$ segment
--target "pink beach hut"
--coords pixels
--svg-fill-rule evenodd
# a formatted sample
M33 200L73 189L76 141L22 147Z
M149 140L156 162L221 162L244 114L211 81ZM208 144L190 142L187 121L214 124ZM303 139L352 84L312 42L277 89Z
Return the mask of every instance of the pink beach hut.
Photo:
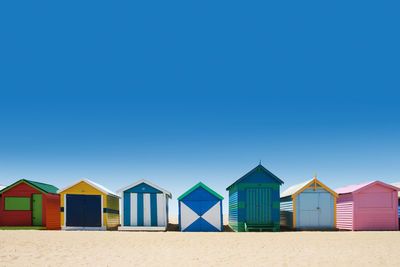
M400 188L378 181L372 181L372 182L348 186L334 190L338 193L337 204L337 228L341 229L357 231L358 230L399 230L398 217L397 199Z

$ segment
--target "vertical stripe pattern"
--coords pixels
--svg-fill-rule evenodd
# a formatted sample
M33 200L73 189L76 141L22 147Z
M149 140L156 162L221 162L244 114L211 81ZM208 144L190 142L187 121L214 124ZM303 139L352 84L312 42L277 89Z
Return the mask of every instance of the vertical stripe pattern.
M150 194L150 212L151 222L151 226L157 226L157 208L158 210L157 203L157 198L155 193L151 193L153 194Z
M146 226L151 226L151 218L150 199L150 194L145 193L144 195L143 193L143 225Z
M272 207L270 205L271 202L270 197L270 193L268 189L264 188L248 188L246 193L247 197L247 205L246 216L247 222L252 223L261 224L265 224L270 222L271 215L271 211Z
M157 194L157 225L160 226L166 226L166 215L165 217L166 211L166 205L165 200L166 196L162 194Z
M132 226L136 226L137 224L137 194L135 193L131 193L130 198L131 196L131 208L130 225Z
M131 224L131 219L132 210L134 210L134 208L135 207L131 206L130 198L131 200L131 194L129 193L124 193L123 206L123 214L124 212L123 220L124 220L123 222L125 226L130 226Z
M138 217L137 221L137 225L139 226L143 226L144 219L143 208L143 194L139 193L137 195L137 217Z
M166 198L165 194L153 193L126 193L124 196L124 226L167 226L167 206Z

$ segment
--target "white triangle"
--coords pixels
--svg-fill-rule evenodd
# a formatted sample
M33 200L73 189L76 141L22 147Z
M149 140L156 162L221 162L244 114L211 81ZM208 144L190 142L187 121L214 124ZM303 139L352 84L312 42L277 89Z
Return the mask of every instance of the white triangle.
M204 214L201 217L209 223L216 228L221 231L221 215L220 202L218 202Z
M182 202L180 202L181 207L181 231L185 230L188 226L189 226L200 217L200 216L191 209L186 205Z

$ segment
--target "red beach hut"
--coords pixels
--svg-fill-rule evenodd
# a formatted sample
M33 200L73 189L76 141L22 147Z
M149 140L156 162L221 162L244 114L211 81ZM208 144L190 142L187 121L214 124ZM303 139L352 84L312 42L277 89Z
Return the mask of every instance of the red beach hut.
M60 196L56 193L58 188L48 184L22 179L0 191L0 228L5 229L41 229L56 230L60 229Z
M399 188L379 181L372 181L372 182L348 186L334 190L338 193L337 204L337 228L356 231L357 230L399 230L398 218L397 197Z

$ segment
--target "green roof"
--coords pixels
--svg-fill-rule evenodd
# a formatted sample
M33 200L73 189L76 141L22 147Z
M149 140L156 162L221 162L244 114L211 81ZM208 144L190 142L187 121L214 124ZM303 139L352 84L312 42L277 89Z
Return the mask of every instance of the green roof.
M56 194L58 189L58 188L52 185L38 182L22 179L11 185L7 187L0 191L0 193L2 193L24 182L32 186L40 191L44 193L52 193Z
M178 198L178 200L181 200L198 188L201 187L217 198L221 200L223 200L223 197L204 184L201 182L200 182L194 186L187 191Z
M48 193L52 193L56 194L58 189L58 188L52 185L38 182L27 180L25 180L39 188Z

